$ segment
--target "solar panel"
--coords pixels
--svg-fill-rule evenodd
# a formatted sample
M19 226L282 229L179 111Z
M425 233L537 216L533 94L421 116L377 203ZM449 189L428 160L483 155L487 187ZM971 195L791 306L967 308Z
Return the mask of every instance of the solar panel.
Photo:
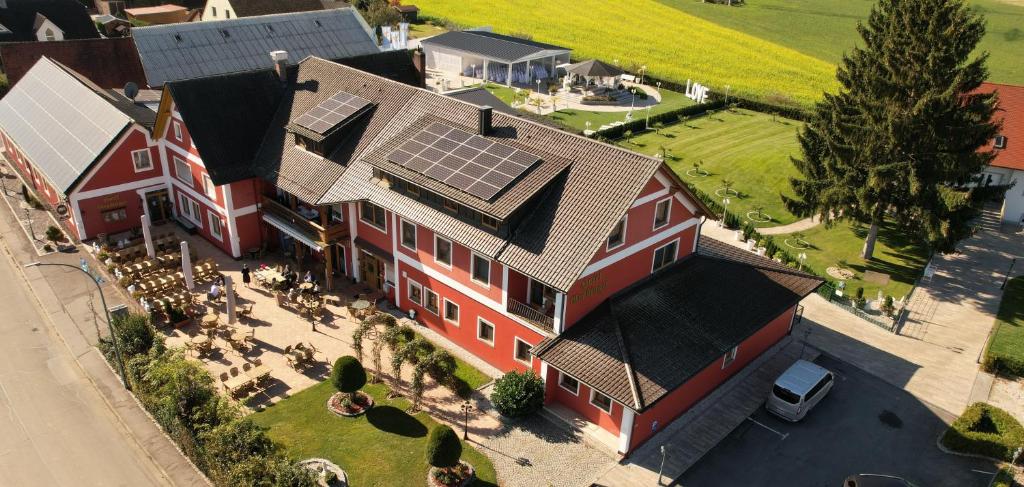
M540 160L538 156L509 146L494 142L483 137L438 123L433 123L418 133L389 155L389 160L438 181L482 199L489 200Z
M340 92L317 105L295 119L294 123L319 134L323 135L334 127L345 121L368 106L371 102L358 96L345 92Z

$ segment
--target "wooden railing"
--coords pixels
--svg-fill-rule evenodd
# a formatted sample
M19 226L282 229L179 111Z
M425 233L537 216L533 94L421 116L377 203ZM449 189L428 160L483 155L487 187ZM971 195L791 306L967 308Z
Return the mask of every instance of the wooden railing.
M507 311L512 314L522 318L549 332L553 332L554 328L553 322L553 318L548 316L542 312L526 304L508 297Z
M301 214L287 206L282 204L272 197L266 196L262 196L262 210L266 213L273 215L285 221L292 223L298 228L310 234L325 243L335 241L340 239L346 235L348 231L348 226L344 224L337 224L331 225L326 228L315 222L308 219Z

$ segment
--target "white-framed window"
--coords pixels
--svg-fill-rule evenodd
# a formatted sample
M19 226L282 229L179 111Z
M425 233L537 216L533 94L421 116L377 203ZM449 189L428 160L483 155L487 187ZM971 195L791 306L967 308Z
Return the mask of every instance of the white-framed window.
M439 296L435 292L428 288L424 287L423 289L424 295L424 300L423 307L429 312L435 315L439 315Z
M655 209L653 225L653 229L657 229L668 225L670 219L671 203L671 197L670 197L657 202Z
M490 285L491 260L487 258L474 253L473 252L471 260L471 279L475 282L486 286Z
M216 187L213 183L211 178L205 173L202 176L202 183L204 192L206 196L215 201L217 196Z
M579 392L579 382L574 378L564 373L559 372L559 376L558 385L563 389L573 394L578 396Z
M382 231L386 232L386 214L383 208L368 202L364 201L360 203L360 220L377 228Z
M102 217L104 222L108 223L112 223L127 220L127 213L126 208L123 207L121 208L106 210L102 211Z
M220 216L216 213L208 209L207 213L209 222L209 229L212 236L217 239L223 241L222 222Z
M176 156L172 156L174 164L175 176L177 179L191 187L194 187L192 169L189 163Z
M201 228L203 228L201 207L197 202L187 197L184 194L178 193L179 207L179 214L183 216L194 224Z
M183 141L183 136L181 123L177 121L172 121L172 125L174 136L177 141Z
M482 318L478 318L477 323L477 339L491 346L494 346L495 330L494 325Z
M343 223L344 221L344 214L342 210L342 204L335 204L330 206L331 218L332 222Z
M612 400L610 397L595 390L591 389L590 400L590 404L607 413L611 413L612 407Z
M446 298L444 301L444 319L449 322L456 326L460 326L460 322L459 320L460 314L460 310L459 305L451 301Z
M606 250L611 250L624 245L626 236L627 217L625 215L615 226L607 239Z
M723 370L734 362L737 356L738 350L738 346L731 348L723 357L722 368Z
M56 40L56 36L53 30L49 28L48 27L45 31L45 39L48 41L54 41Z
M417 247L417 225L402 219L400 225L400 240L403 247L415 251Z
M434 256L435 262L447 268L451 268L452 262L452 245L451 241L435 234L434 251Z
M516 336L514 339L514 358L515 360L528 366L532 366L532 354L531 356L532 345Z
M133 162L134 171L137 173L153 169L153 165L149 149L139 149L141 150L132 151L131 154Z
M662 268L675 261L677 256L678 244L678 240L673 240L673 241L656 249L654 253L652 268L652 273Z
M409 280L408 283L408 299L412 302L418 305L422 306L423 303L422 298L423 291L423 287L415 281Z

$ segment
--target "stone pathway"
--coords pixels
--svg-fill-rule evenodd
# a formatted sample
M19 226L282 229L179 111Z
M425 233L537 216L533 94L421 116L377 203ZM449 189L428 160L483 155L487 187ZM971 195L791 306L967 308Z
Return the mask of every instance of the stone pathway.
M763 235L775 235L806 231L819 225L821 221L816 217L809 217L790 224L771 227L761 227L756 230Z

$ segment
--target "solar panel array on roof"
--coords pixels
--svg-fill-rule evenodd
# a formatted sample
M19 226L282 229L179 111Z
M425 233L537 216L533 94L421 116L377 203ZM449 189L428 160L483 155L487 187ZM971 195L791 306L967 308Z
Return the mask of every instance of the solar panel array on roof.
M483 137L438 123L432 123L389 155L388 160L484 200L489 200L540 160L538 156L509 146L494 142Z
M296 118L294 123L321 135L349 119L369 106L371 102L361 97L342 91L322 102Z
M134 28L132 32L148 82L153 88L173 81L245 71L273 68L270 51L283 50L289 52L289 63L294 64L309 56L315 56L327 59L339 59L381 52L372 31L353 8L250 17L216 21L196 22Z

